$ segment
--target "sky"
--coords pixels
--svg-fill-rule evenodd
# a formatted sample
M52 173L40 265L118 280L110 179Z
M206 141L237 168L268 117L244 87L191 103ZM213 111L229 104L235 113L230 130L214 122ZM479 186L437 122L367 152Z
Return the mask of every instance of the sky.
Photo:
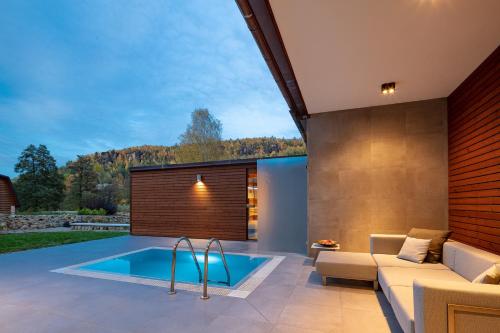
M263 136L300 137L286 105L235 2L228 0L185 1L181 0L89 0L85 1L55 0L1 0L0 5L0 173L15 177L14 166L21 151L29 144L46 144L60 166L77 155L141 145L174 145L188 124L191 112L196 108L207 108L223 123L223 139Z

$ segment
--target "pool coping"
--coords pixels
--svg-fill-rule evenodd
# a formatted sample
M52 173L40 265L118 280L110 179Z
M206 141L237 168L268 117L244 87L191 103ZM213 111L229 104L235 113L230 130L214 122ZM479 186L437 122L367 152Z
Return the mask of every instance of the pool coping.
M92 271L79 270L80 267L127 255L152 249L158 249L171 250L171 247L163 247L153 246L143 248L93 260L52 270L49 272L72 275L109 280L132 283L165 288L170 288L170 280L161 280L107 273ZM270 258L249 274L249 276L233 288L229 288L208 286L208 291L209 295L213 295L235 297L244 299L250 295L285 258L285 256L232 252L225 252L228 254L234 254ZM175 283L176 290L180 290L194 292L202 292L202 284L194 284L179 282ZM179 251L188 251L188 249L179 249Z

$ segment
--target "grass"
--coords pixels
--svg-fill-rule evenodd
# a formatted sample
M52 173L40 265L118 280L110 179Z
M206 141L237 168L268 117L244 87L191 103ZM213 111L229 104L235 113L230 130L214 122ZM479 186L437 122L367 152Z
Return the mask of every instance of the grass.
M91 231L74 231L70 232L47 232L25 233L6 234L0 235L0 253L12 252L45 247L89 241L127 235L129 232Z

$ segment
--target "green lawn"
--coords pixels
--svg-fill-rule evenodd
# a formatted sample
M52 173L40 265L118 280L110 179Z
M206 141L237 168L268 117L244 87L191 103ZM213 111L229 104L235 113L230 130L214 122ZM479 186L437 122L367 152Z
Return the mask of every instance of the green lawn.
M0 235L0 253L12 252L45 247L55 246L65 244L75 243L87 241L107 238L127 235L128 232L78 231L74 231L70 232L43 232L29 233L7 234Z

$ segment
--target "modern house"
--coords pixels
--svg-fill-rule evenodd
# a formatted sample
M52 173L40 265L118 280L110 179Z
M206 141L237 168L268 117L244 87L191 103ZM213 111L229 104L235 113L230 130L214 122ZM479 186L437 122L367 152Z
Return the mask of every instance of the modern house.
M18 200L11 181L9 177L4 175L0 175L0 214L9 214L15 210L15 208L19 206Z
M271 158L132 168L130 173L131 235L0 256L0 332L178 332L309 332L500 333L500 97L500 0L439 0L235 0L285 100L307 147L307 156ZM335 247L318 244L324 238L338 241ZM310 258L315 250L321 250L315 261ZM1 176L0 185L10 184Z
M237 0L238 5L290 109L291 114L307 145L308 154L302 172L281 183L276 175L261 181L260 160L225 161L160 167L133 168L131 180L132 235L181 236L238 240L259 239L259 248L263 249L304 252L316 239L337 239L345 251L368 251L370 233L405 233L413 227L452 230L454 239L491 252L500 253L499 93L500 25L495 16L500 7L497 1L482 2L480 6L469 1L454 1L453 5L438 1L373 2L368 5L338 1L319 1L312 5L304 1L272 0ZM300 214L288 214L298 205L291 205L288 196L305 200L300 206ZM287 163L276 163L281 173L285 173ZM271 197L265 195L272 189L281 189ZM299 238L291 234L300 230L306 230ZM287 208L280 208L279 199Z
M317 239L331 238L339 241L346 251L368 251L370 233L406 233L413 227L453 230L452 238L491 252L500 253L500 175L499 116L500 94L500 22L497 17L500 10L499 1L375 1L371 2L345 1L321 1L269 0L237 0L240 9L290 109L290 113L307 143L308 157L308 210L307 231L309 244Z

